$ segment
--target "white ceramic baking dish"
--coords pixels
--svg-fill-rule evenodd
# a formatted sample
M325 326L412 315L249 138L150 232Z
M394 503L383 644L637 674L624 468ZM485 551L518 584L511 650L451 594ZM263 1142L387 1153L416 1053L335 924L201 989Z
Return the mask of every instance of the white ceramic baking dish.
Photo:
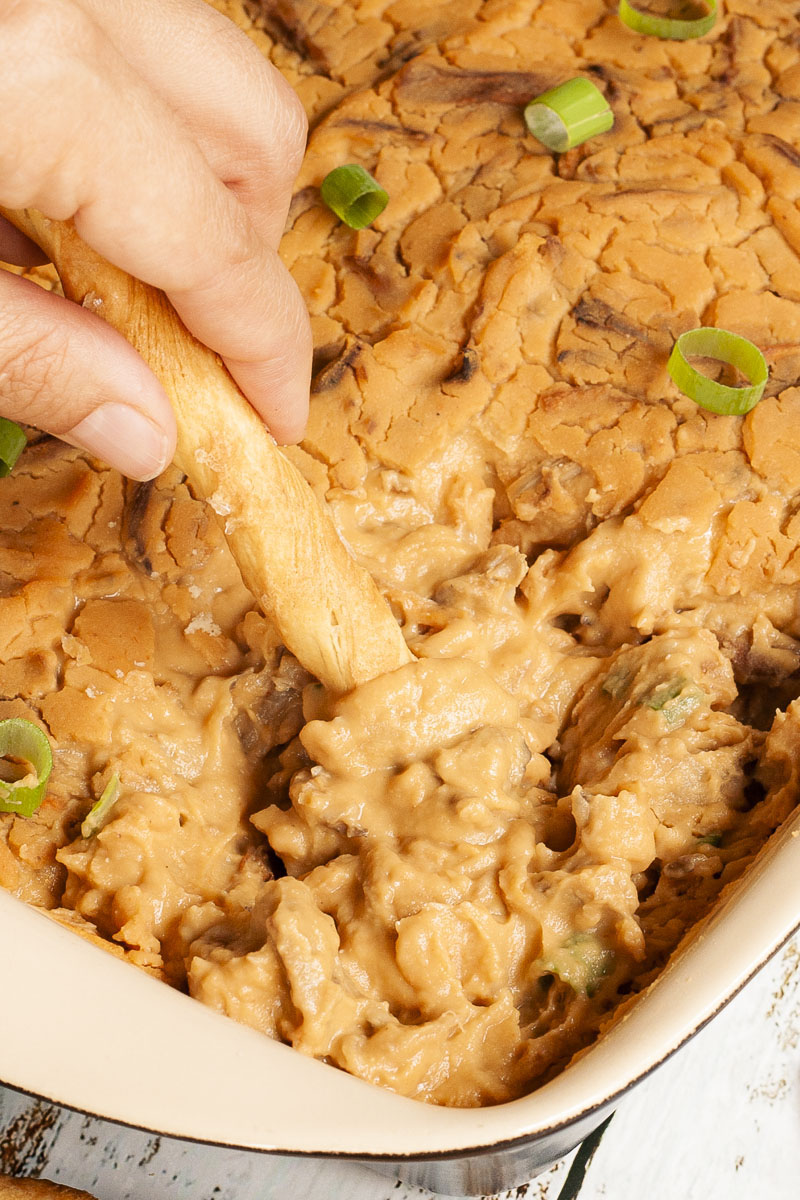
M452 1195L479 1194L513 1187L551 1164L586 1136L625 1093L700 1029L766 962L800 924L800 812L775 835L751 869L684 946L655 983L603 1037L557 1078L524 1099L482 1110L452 1110L431 1107L388 1093L309 1058L216 1014L91 945L0 891L0 965L5 1033L0 1042L0 1080L13 1087L107 1119L182 1138L270 1152L357 1158L430 1190Z

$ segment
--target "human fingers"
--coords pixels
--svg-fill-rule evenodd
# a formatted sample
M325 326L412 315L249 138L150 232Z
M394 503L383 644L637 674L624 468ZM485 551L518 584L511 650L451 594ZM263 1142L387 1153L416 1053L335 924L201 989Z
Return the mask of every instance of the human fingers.
M5 120L0 125L0 202L10 208L35 207L53 218L73 218L78 232L94 248L124 270L166 291L189 329L224 358L241 387L279 440L290 441L300 437L307 412L311 344L310 327L300 294L273 249L264 242L234 194L214 174L199 147L171 112L74 0L19 0L9 9L0 4L0 39L5 48L0 98Z
M135 479L149 479L160 473L172 459L175 446L175 421L168 398L154 375L135 351L118 333L94 314L7 271L0 271L0 415L33 425L85 449Z
M302 438L308 417L311 368L312 339L308 313L298 287L274 250L264 247L263 254L244 262L220 262L218 273L187 270L185 287L165 287L173 304L189 329L202 341L219 352L235 381L263 418L273 436L281 444L293 444ZM245 299L249 309L238 320L231 320L232 298ZM219 336L223 328L226 336L224 343Z
M258 233L275 248L284 228L294 180L303 158L307 129L306 115L296 94L241 30L203 0L77 0L127 61L176 115L203 153L215 174L237 195Z

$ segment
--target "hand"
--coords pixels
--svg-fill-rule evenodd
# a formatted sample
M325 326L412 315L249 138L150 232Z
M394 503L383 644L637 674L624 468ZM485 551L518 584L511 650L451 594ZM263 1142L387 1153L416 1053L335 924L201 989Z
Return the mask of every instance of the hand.
M78 233L102 255L131 274L164 290L191 332L221 355L240 387L280 442L299 440L307 417L311 348L310 324L299 292L276 252L304 147L306 119L294 92L235 26L201 0L0 0L0 44L3 48L0 97L0 204L10 208L34 207L53 219L73 219ZM175 427L169 401L155 377L127 342L95 315L7 271L0 271L0 414L35 425L93 453L133 478L151 478L165 468L174 453ZM43 261L39 250L0 218L0 260L24 266Z

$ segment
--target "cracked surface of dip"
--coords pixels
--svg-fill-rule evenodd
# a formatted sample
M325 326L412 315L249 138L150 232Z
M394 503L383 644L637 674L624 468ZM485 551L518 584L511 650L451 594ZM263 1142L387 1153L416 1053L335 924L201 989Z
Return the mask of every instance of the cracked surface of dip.
M191 496L176 470L151 485L133 485L50 438L35 435L13 475L0 482L0 715L36 719L51 735L57 760L46 801L31 820L0 815L0 885L220 1011L369 1080L425 1101L462 1106L498 1103L528 1091L564 1065L641 989L795 805L800 767L800 515L800 212L800 43L796 2L730 0L712 33L697 43L664 42L627 31L605 0L372 5L218 1L299 88L314 125L282 250L313 312L317 361L308 438L289 453L329 508L344 540L381 586L418 661L334 701L285 652L243 587L216 514ZM745 418L711 416L674 390L665 363L676 335L701 323L729 327L759 344L772 370L765 399ZM559 158L527 134L520 109L531 96L579 72L594 78L614 108L615 129ZM390 193L390 205L370 229L352 232L319 203L318 183L343 161L362 162ZM81 838L80 821L115 771L122 793L98 834Z

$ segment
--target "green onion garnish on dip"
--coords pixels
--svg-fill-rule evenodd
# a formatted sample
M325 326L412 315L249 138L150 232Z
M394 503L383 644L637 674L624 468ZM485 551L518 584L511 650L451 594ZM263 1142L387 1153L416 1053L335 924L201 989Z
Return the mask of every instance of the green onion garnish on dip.
M750 411L762 397L768 376L768 368L762 353L754 344L743 337L723 329L701 327L682 334L676 341L667 364L668 372L678 388L703 408L722 415L741 415ZM689 363L688 357L705 357L733 366L749 380L749 384L741 387L727 385L711 379Z
M633 6L626 0L620 0L618 14L623 23L636 32L664 39L677 40L687 40L700 37L709 32L716 22L717 12L717 0L705 0L705 3L694 3L690 0L686 0L673 6L677 13L684 14L706 9L701 15L693 17L687 15L661 16Z
M530 101L525 107L524 115L527 126L532 135L550 150L561 153L581 144L595 135L604 133L612 128L614 121L613 113L603 93L588 78L576 77L546 92Z
M0 721L0 811L14 813L29 818L39 807L45 795L47 783L53 766L52 751L47 737L38 726L23 718L12 718Z
M81 825L81 834L83 838L89 838L99 831L108 813L118 798L120 790L120 783L119 776L115 773L108 781L100 797L90 810Z
M382 213L389 200L388 194L362 166L355 164L347 164L338 167L328 173L321 185L321 196L326 205L349 227L357 230L367 227Z
M27 442L25 434L21 427L8 419L0 417L0 477L4 477L10 474Z

